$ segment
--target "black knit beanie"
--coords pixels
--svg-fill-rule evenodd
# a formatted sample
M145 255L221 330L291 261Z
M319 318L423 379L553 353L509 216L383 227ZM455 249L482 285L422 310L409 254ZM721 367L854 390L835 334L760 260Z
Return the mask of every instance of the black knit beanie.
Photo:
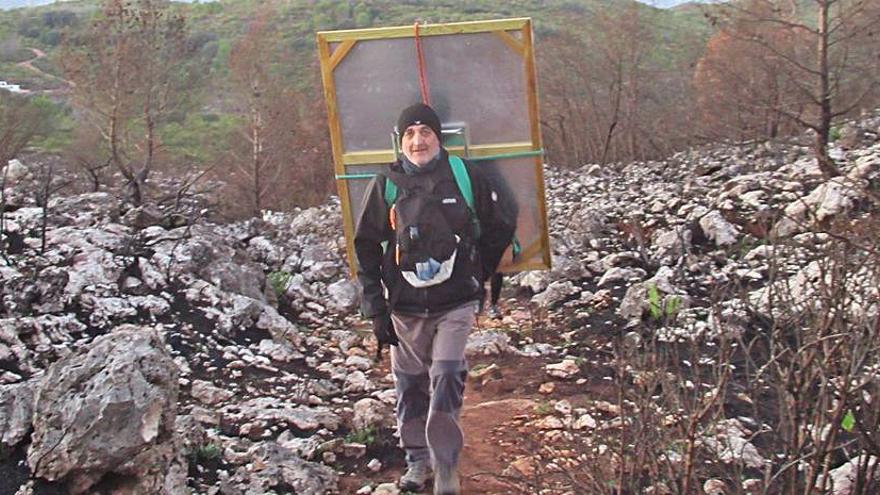
M434 132L440 141L442 136L440 119L431 107L422 103L417 103L406 108L402 111L397 122L397 130L401 140L406 129L411 125L420 124L430 127Z

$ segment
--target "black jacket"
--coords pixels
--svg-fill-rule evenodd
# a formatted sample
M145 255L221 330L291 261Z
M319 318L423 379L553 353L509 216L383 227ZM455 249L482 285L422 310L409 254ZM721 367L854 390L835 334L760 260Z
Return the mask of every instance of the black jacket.
M515 228L515 218L506 218L500 206L499 188L494 187L477 165L465 162L471 181L474 198L474 205L480 226L480 237L473 240L465 256L458 255L452 277L448 280L432 287L414 288L405 281L393 259L395 236L390 226L388 209L384 196L386 176L401 189L413 191L423 187L464 202L448 162L448 153L442 148L437 164L430 170L414 175L406 175L399 160L392 165L387 173L377 175L368 186L356 228L354 244L358 265L358 278L363 290L361 310L366 318L387 312L392 305L393 311L406 314L430 314L452 309L470 301L482 300L484 283L495 271L505 250L512 240ZM383 254L382 241L388 241L388 247Z

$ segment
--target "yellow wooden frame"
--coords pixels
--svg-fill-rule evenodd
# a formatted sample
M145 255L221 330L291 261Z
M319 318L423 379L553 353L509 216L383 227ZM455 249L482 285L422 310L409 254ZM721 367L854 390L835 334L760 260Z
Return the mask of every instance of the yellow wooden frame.
M331 138L332 153L336 177L346 175L346 166L385 164L395 160L393 149L350 152L344 152L334 77L334 71L358 41L415 37L415 25L393 27L327 31L317 32L316 36ZM532 141L486 145L473 145L469 147L470 156L479 157L542 150L537 89L537 80L533 46L531 18L515 18L495 20L419 25L418 36L434 36L493 32L515 53L524 60L528 110ZM538 206L542 231L539 245L523 246L524 254L538 250L543 250L542 263L524 261L508 266L507 271L548 269L551 265L544 185L542 180L537 183L537 197L542 200ZM347 181L337 177L337 187L343 212L343 226L346 239L346 247L353 277L355 261L353 244L354 228ZM542 156L535 156L534 161L535 170L538 177L543 177ZM449 152L458 153L462 151L451 146ZM331 43L339 44L331 51ZM519 38L509 32L519 32ZM523 260L528 260L531 256L523 256Z

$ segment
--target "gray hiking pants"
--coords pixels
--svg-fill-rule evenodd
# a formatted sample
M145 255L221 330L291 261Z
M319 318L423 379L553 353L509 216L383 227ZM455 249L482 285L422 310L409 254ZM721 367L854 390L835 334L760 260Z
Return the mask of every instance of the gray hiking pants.
M393 314L392 319L400 344L391 348L391 362L397 396L397 421L401 447L405 450L407 463L430 459L437 465L456 466L463 443L463 433L459 423L459 416L462 404L467 370L464 352L469 332L473 326L478 303L472 302L441 314L427 317Z

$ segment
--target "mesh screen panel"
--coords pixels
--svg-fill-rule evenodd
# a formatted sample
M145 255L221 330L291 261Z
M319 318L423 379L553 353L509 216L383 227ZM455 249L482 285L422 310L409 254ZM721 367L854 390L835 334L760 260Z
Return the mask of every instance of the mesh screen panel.
M423 37L422 42L426 60L426 73L431 95L431 104L443 122L466 122L471 130L471 144L489 144L529 141L530 135L523 60L494 33L471 34ZM358 41L334 71L344 152L384 149L389 146L389 134L394 127L399 110L421 100L414 38Z

